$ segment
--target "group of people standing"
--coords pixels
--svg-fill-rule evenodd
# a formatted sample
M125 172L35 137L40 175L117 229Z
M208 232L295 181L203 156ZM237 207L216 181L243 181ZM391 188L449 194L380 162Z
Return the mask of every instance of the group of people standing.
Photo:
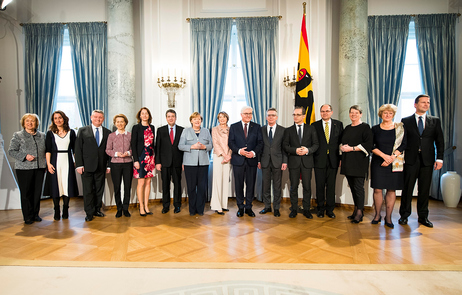
M173 183L173 201L174 213L181 212L181 177L184 169L189 200L189 212L191 216L204 214L208 184L209 152L213 149L213 185L210 206L220 216L228 210L228 197L231 170L234 176L235 194L238 208L237 217L255 217L252 207L254 196L257 169L261 169L264 207L260 214L273 213L276 218L280 216L282 171L289 169L291 207L289 217L294 219L300 211L311 220L311 176L314 167L316 185L317 217L335 218L335 187L337 171L346 176L354 201L354 212L348 217L353 224L363 221L365 196L364 183L371 165L371 186L374 190L375 215L371 223L378 224L382 221L381 210L385 193L386 214L384 220L386 226L393 228L392 216L397 190L402 190L399 224L406 225L411 212L412 193L417 177L419 186L417 209L420 223L428 227L434 227L428 219L428 201L432 170L442 168L443 138L440 120L427 114L431 98L420 94L415 101L416 114L397 123L392 122L398 108L390 104L382 105L378 114L383 122L372 127L361 121L362 111L356 104L349 109L351 124L343 128L342 122L331 118L333 111L329 104L321 105L321 119L311 124L304 123L306 114L304 107L295 107L292 115L294 124L287 128L277 124L278 114L274 107L266 111L267 124L262 126L252 121L253 109L247 106L241 110L241 120L228 127L229 115L221 111L217 117L219 125L210 129L201 127L204 118L196 111L189 118L192 127L184 128L176 124L176 112L170 108L166 113L167 124L155 131L149 109L142 107L136 115L138 124L134 125L131 133L125 130L129 120L122 114L114 115L113 122L118 130L111 132L103 126L104 112L97 110L93 111L90 125L80 128L77 135L68 125L69 118L61 111L52 113L52 122L46 135L38 131L39 119L36 114L27 114L20 120L24 130L14 133L8 153L16 160L15 167L21 194L21 205L26 225L41 220L39 213L43 179L46 169L47 177L44 194L53 198L56 221L69 218L69 198L78 195L75 171L82 176L85 217L86 222L106 215L101 211L106 173L111 172L117 209L116 218L130 217L129 207L132 178L137 178L137 193L140 216L151 215L148 204L152 179L156 169L161 173L163 192L163 215L170 211L170 184ZM301 179L303 189L302 207L298 203L298 187ZM59 202L61 197L63 201L62 217ZM121 189L122 180L124 184L123 200Z

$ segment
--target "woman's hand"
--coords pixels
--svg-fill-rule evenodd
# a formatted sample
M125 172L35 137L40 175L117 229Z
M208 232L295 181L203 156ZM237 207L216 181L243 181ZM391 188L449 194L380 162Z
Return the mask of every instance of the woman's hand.
M55 167L50 163L51 164L47 164L47 167L50 174L54 174L55 172Z
M140 169L140 165L138 161L137 161L133 163L135 164L134 165L135 169Z
M35 157L29 154L27 154L26 159L27 161L31 161L30 162L35 160Z

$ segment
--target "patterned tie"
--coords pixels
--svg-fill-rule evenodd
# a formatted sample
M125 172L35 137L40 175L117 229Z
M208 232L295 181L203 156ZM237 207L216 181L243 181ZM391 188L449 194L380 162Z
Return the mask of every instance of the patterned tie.
M245 123L244 126L244 133L246 140L247 138L247 123Z
M300 143L301 145L302 143L302 133L301 126L303 125L298 125L299 129L298 130L298 135Z
M330 122L326 122L325 129L324 131L327 144L329 144L329 127L328 123ZM327 154L329 154L329 149L327 149Z
M173 129L171 126L170 131L170 133L169 134L171 143L173 146L174 140L174 138Z
M270 127L269 135L269 139L270 145L272 143L273 137L273 133L272 128L274 127Z
M422 117L423 116L419 116L418 127L418 129L421 136L424 130L423 122Z
M98 147L100 146L100 137L99 128L96 128L95 137Z

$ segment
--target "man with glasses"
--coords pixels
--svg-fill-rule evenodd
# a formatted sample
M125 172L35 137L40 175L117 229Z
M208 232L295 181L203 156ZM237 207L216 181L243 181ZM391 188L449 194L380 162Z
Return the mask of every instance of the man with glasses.
M304 107L295 106L293 114L294 125L286 129L283 142L283 148L288 155L288 163L290 183L290 189L291 211L288 217L293 218L297 217L298 203L298 188L301 175L303 190L303 215L307 218L312 219L313 217L310 212L311 190L311 176L314 165L313 155L319 147L318 137L314 127L303 122L306 115Z
M265 208L258 213L263 214L272 212L271 203L271 182L273 182L273 197L274 217L280 217L281 185L282 171L286 170L287 166L287 155L282 148L282 144L285 128L276 123L278 118L277 110L274 108L267 109L267 115L266 119L268 124L262 127L263 146L263 150L257 167L262 170L262 176L263 198Z
M258 158L263 146L261 126L251 121L252 117L252 107L246 106L241 109L241 116L242 120L231 125L229 132L228 146L232 151L231 163L233 166L233 171L235 183L236 199L238 207L237 217L242 217L246 214L251 217L255 217L252 207L252 203L254 195ZM244 182L246 187L245 198L244 197Z
M314 166L316 186L317 214L318 218L324 218L324 213L330 218L334 218L336 217L333 211L335 207L335 189L336 177L340 161L339 148L341 141L341 137L343 130L343 126L342 122L331 118L333 113L332 106L328 104L323 104L320 109L322 119L313 123L312 125L315 129L318 136L319 146L318 150L314 154Z

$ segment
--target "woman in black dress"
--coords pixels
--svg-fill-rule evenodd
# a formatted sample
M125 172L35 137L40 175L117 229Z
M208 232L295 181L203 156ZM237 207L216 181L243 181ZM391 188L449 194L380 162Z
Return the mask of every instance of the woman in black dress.
M69 119L64 112L57 110L52 115L49 130L46 135L46 141L47 181L44 191L44 195L51 195L54 205L54 220L60 220L60 206L59 204L61 196L63 199L63 204L62 219L68 219L69 215L68 211L70 198L78 195L78 191L75 172L75 167L73 157L76 138L75 131L69 128Z
M381 223L381 209L383 202L383 189L387 190L385 197L386 206L385 225L394 229L394 225L391 219L392 213L396 199L396 195L395 191L403 188L403 152L406 146L406 136L404 130L403 123L394 123L393 119L397 110L396 106L392 104L385 104L379 108L378 116L383 119L381 123L372 127L373 139L373 143L371 167L371 186L374 190L374 198L375 216L371 223L376 224Z
M351 190L355 207L352 215L348 217L354 223L358 223L362 221L363 217L363 212L365 197L364 182L368 172L369 162L369 155L372 148L372 134L369 124L361 122L362 110L358 105L353 105L349 111L349 116L352 122L352 123L345 128L342 135L341 146L342 155L341 164L341 174L345 175Z
M152 120L152 115L148 108L144 107L138 111L136 116L138 123L132 127L131 144L134 162L133 177L138 179L137 188L137 193L140 209L140 216L152 215L153 213L149 211L148 204L151 186L151 179L154 175L155 167L154 149L155 145L155 127L150 124Z

